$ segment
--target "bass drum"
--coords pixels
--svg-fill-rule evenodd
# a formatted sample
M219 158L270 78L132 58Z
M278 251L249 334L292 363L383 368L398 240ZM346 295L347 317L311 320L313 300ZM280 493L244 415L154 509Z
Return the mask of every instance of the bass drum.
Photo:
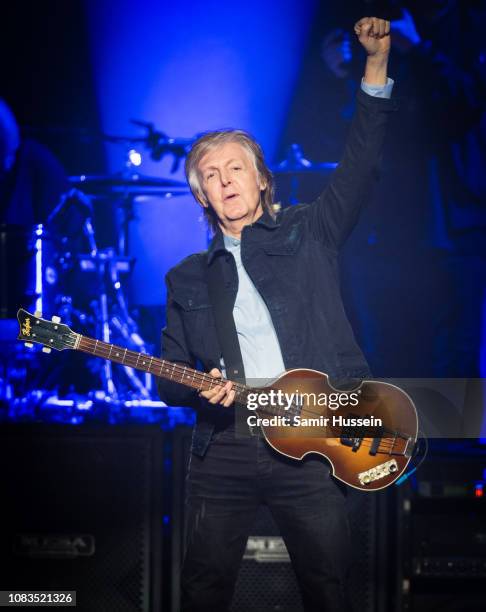
M55 306L56 298L60 291L58 268L59 270L56 244L42 224L31 227L12 225L0 224L0 319L15 319L18 308L22 307L29 310L38 310L48 315L55 312Z

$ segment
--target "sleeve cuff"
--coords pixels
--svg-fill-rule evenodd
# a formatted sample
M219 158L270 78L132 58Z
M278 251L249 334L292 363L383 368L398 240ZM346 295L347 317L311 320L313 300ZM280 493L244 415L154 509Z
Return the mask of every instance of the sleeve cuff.
M367 94L374 97L385 98L390 99L394 83L394 80L388 77L387 79L387 83L383 86L367 84L362 77L361 84L361 89Z

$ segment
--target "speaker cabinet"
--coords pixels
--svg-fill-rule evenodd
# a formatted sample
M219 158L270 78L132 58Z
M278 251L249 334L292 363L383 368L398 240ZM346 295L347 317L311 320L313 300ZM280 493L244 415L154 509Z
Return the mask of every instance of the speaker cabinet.
M400 545L397 554L396 608L409 612L428 612L435 609L444 612L473 612L486 609L486 498L482 496L485 485L486 448L472 440L458 440L431 440L429 454L412 479L399 489L399 500L397 506L397 531Z
M32 590L77 590L77 610L84 611L146 612L160 610L161 592L161 549L162 432L156 427L18 425L0 427L0 488L2 492L0 532L1 589Z
M238 577L231 609L231 612L249 612L254 610L288 612L304 612L300 593L287 550L276 525L267 507L263 506L259 510L252 529L250 533Z

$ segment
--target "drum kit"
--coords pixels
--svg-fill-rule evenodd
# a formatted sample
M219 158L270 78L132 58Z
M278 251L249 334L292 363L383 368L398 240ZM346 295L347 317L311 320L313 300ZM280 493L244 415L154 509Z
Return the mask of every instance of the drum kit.
M188 183L168 178L151 177L139 173L140 155L133 147L142 143L150 150L152 159L158 160L170 153L174 159L172 170L176 170L195 139L171 138L155 130L152 124L136 122L148 131L144 137L127 137L103 136L107 141L124 144L128 153L125 170L116 174L71 176L69 189L55 206L44 223L33 227L0 225L0 344L2 348L0 387L0 418L44 418L48 412L50 420L76 422L101 413L112 421L136 406L152 410L165 406L158 399L151 377L126 366L114 366L108 361L93 361L93 367L78 367L73 360L60 354L51 361L42 360L37 350L30 350L16 342L16 311L21 306L44 314L60 316L63 322L83 333L110 343L117 343L142 353L155 350L144 339L128 302L125 285L134 265L128 238L134 202L149 196L163 199L188 195ZM289 175L292 187L287 204L295 203L301 176L309 173L328 174L337 165L333 163L314 163L306 160L299 145L291 145L286 158L272 169L275 175ZM109 246L100 246L96 209L107 202L114 213L114 231Z

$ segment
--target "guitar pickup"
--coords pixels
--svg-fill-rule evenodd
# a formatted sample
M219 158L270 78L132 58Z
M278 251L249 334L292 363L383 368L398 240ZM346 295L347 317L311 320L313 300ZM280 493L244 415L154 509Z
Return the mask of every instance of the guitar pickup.
M352 451L355 452L360 448L362 442L362 438L358 437L345 437L341 436L340 440L343 445L351 447Z
M371 445L369 453L371 456L375 456L377 454L381 440L381 437L374 437Z
M342 433L340 439L340 441L342 444L351 448L353 452L357 452L361 445L363 437L357 434L361 428L355 427L346 426L342 428ZM355 415L349 414L350 417L354 417Z
M377 453L379 449L380 444L382 440L383 428L377 427L379 428L375 428L376 430L376 434L377 434L373 439L370 449L369 454L374 457Z

